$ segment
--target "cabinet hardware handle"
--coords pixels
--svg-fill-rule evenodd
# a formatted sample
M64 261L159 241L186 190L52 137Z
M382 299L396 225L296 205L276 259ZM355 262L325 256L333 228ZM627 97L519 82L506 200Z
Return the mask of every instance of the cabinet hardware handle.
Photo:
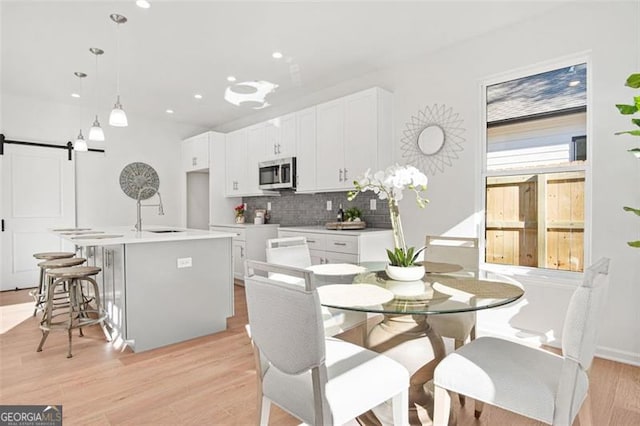
M347 170L345 167L344 172L344 180L346 183L347 179Z
M273 147L274 155L278 154L277 153L277 146L275 143Z
M342 182L343 180L343 170L341 169L339 169L339 182Z
M307 239L307 243L316 243L316 241L314 240Z
M244 249L241 245L240 250L241 259L242 258L244 258Z
M339 242L334 242L334 245L341 246L345 246L348 244Z
M1 232L5 232L5 220L3 219L1 219Z
M325 258L324 261L325 259L325 264L326 264L330 263L328 259Z
M192 166L196 166L197 164L197 157L193 157L192 160Z
M281 153L281 147L280 149L281 145L279 144L277 144L278 155L279 154Z

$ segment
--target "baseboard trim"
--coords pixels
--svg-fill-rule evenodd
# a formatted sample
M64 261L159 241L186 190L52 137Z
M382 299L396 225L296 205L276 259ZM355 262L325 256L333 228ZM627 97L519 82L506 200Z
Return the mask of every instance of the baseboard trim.
M538 340L537 345L543 345L561 349L561 342L557 340L546 341L542 342L542 339L536 339L536 333L532 331L528 339L524 339L516 335L517 332L521 332L521 330L511 329L506 329L498 326L492 327L488 327L478 328L478 335L487 335L505 338L505 339L519 341L525 344L531 345L536 340ZM640 354L604 346L597 346L595 356L601 358L634 366L640 367Z

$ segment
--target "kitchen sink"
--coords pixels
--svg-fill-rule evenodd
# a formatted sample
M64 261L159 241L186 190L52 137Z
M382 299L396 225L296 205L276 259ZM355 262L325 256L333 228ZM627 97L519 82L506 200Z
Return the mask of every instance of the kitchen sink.
M146 230L146 232L159 233L169 233L184 232L184 230L183 230L164 229L160 230Z
M114 235L100 234L98 235L85 235L73 237L70 238L73 239L103 239L116 238L120 238L124 236L122 235Z

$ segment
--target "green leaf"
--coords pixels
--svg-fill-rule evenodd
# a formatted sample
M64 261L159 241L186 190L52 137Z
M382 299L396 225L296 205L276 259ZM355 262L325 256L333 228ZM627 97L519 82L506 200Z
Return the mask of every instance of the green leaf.
M632 148L627 151L633 154L638 158L640 158L640 148Z
M635 96L634 99L636 109L640 109L640 96Z
M640 209L633 208L631 207L626 206L622 208L624 209L623 210L628 212L632 212L639 216L640 216Z
M616 105L616 106L621 114L626 115L630 115L635 113L639 110L638 109L635 105L617 104Z
M633 88L640 88L640 73L634 73L629 76L626 81L626 86Z
M633 241L626 243L630 246L636 248L640 248L640 240L636 240L638 241Z
M640 130L633 130L629 131L626 131L616 132L615 135L629 134L635 136L640 136Z
M632 119L632 121L631 119L632 123L640 127L640 119Z

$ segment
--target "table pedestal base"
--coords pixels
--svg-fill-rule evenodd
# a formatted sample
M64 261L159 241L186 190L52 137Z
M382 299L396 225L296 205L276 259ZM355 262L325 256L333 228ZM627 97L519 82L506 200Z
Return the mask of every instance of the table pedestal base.
M382 353L404 365L409 370L410 376L409 401L409 420L411 425L431 425L433 413L433 399L432 392L428 389L427 384L433 377L434 370L437 365L445 356L445 347L442 339L428 324L426 315L385 315L384 320L372 328L368 336L367 345L369 349ZM358 418L361 423L369 425L393 425L392 417L391 404L384 403ZM451 424L455 421L454 416L450 416Z

